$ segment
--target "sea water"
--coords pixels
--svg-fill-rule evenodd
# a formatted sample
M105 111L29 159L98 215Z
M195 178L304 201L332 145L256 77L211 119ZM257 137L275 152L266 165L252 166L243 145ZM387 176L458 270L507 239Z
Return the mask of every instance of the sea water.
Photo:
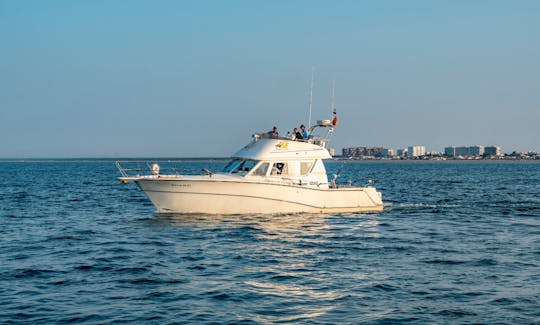
M340 173L338 181L361 185L372 179L387 205L383 213L213 216L195 215L159 215L135 184L121 185L115 179L119 174L112 161L49 161L7 162L0 163L0 323L146 323L354 323L540 323L540 163L480 162L331 162L327 164L329 174ZM202 167L218 171L225 163L218 161L184 161L179 167L187 173L198 173Z

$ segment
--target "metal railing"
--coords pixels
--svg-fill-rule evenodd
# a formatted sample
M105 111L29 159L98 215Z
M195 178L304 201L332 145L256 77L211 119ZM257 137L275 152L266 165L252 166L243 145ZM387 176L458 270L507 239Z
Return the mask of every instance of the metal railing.
M312 133L307 139L298 139L293 141L310 143L325 148L327 148L333 134L334 128L326 126L319 125L315 125L310 128L310 133ZM269 139L289 140L289 141L293 140L292 136L291 137L277 136L273 136L267 133L257 133L252 136L256 142L260 139L271 138ZM323 136L319 135L313 135L313 133L317 129L326 129L327 134Z
M126 160L124 161L115 161L115 165L123 177L134 177L146 175L156 175L160 174L169 175L180 175L180 167L173 165L181 162L177 161L144 161Z

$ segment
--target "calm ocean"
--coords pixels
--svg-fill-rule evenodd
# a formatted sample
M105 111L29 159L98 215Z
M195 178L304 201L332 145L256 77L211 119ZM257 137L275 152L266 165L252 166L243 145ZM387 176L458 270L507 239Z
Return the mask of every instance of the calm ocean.
M119 175L112 161L52 161L4 162L0 166L0 323L178 323L389 323L493 323L519 324L540 323L540 162L332 162L327 164L330 174L341 169L339 181L363 184L371 178L389 205L384 212L375 214L202 216L156 215L151 204L134 184L122 185L115 180ZM198 172L201 168L220 169L225 162L182 162L182 169L189 173Z

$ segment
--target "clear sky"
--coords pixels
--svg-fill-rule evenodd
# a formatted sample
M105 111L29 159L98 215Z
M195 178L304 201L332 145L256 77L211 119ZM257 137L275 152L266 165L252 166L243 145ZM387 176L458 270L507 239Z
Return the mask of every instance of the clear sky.
M0 0L0 158L57 157L166 157L227 156L249 141L253 132L267 131L276 124L282 134L301 123L307 124L311 70L315 66L313 119L329 116L332 80L336 81L336 103L340 122L332 144L338 151L347 146L384 146L398 149L410 145L425 145L428 150L442 151L448 145L500 145L505 153L515 150L540 150L540 1L453 0L441 1L388 0L358 1L156 1Z

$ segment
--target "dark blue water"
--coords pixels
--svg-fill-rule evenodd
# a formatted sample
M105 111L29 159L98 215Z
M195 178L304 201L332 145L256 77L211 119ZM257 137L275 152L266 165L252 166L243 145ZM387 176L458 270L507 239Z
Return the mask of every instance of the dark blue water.
M362 184L372 178L383 193L383 199L390 204L383 213L371 214L264 216L156 216L153 207L135 185L119 185L114 178L119 175L112 162L65 162L1 162L0 168L0 323L45 323L71 322L92 324L117 322L138 323L292 323L540 323L540 163L485 163L420 162L328 163L330 174L341 168L341 181ZM186 162L180 167L192 173L206 167L216 170L223 166L222 162Z

